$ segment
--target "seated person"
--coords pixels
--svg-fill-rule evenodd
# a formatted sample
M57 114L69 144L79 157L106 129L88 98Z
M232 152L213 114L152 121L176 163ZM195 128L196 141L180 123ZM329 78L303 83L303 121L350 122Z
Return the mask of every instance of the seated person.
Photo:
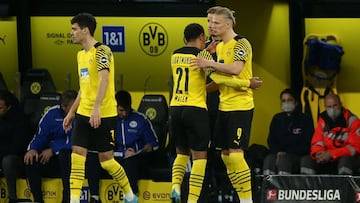
M312 138L310 155L303 158L301 162L301 174L329 174L352 175L359 166L360 161L359 157L360 149L360 120L347 109L343 107L339 96L331 93L325 97L325 106L326 110L320 114L316 128Z
M282 112L275 114L272 119L270 126L268 138L269 153L265 158L263 164L263 175L278 174L291 174L300 172L300 163L301 157L309 154L310 150L310 143L314 129L313 124L310 118L299 110L298 105L299 103L296 95L294 91L290 89L286 89L281 92L280 97Z
M16 194L16 178L23 174L23 168L22 158L26 151L26 145L29 139L27 133L27 127L25 123L25 117L17 99L12 93L7 90L0 90L0 159L1 163L0 167L0 171L4 176L6 180L8 192L9 199L9 203L13 203L18 202Z
M69 189L71 146L70 138L71 132L65 132L62 126L62 122L75 100L77 95L77 91L68 90L61 95L61 104L52 107L44 114L39 123L37 132L28 146L28 150L24 157L27 178L29 182L31 192L32 192L35 202L44 203L41 187L41 178L45 176L51 177L59 175L56 172L60 172L62 178L63 190L63 197L62 202L66 203L70 202Z
M129 92L120 90L116 94L118 116L117 120L116 135L117 146L114 152L115 158L124 168L129 180L132 189L134 193L138 193L138 188L137 183L139 178L139 174L144 172L151 162L152 151L157 150L159 146L158 139L150 121L145 115L132 109L131 106L131 96ZM89 151L86 164L87 174L91 197L91 203L100 202L99 195L99 181L102 175L106 174L99 164L97 153Z

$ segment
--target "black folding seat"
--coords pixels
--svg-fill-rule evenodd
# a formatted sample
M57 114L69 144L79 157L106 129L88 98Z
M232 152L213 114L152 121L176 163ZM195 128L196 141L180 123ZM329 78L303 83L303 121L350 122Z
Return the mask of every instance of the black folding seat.
M152 94L147 94L143 96L139 106L138 111L146 115L150 120L153 126L158 138L159 142L159 149L155 153L155 154L152 166L149 167L149 178L155 181L166 182L171 181L171 167L170 163L169 158L170 149L168 144L169 140L168 132L169 108L166 99L164 95Z

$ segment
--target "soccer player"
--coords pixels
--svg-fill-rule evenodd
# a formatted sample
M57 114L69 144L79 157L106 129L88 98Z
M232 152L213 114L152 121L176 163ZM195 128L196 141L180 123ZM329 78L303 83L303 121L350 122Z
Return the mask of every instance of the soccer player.
M184 35L187 45L174 51L171 58L171 62L173 81L173 93L170 105L170 123L172 135L175 141L176 151L177 155L174 162L172 170L172 191L171 196L172 202L179 203L180 199L181 184L183 179L187 164L191 155L193 160L193 165L190 175L188 201L190 203L196 203L200 195L202 187L207 159L207 154L210 138L209 121L206 104L206 76L204 70L190 67L190 59L200 56L210 60L212 59L211 54L205 50L205 39L204 28L195 22L186 26L184 31Z
M86 13L80 13L71 19L72 29L71 35L74 43L82 44L83 49L77 55L80 90L76 99L69 112L63 122L63 128L69 131L71 122L75 118L76 121L74 126L72 140L73 145L71 159L70 192L70 203L79 203L82 186L85 172L85 163L88 150L98 151L99 159L101 165L120 185L124 192L124 203L137 203L138 199L132 190L125 172L119 163L114 158L113 151L115 143L114 136L114 132L116 125L117 110L115 97L114 76L114 60L113 55L109 47L97 41L94 37L94 33L96 26L96 21L93 15Z
M254 108L253 93L250 87L242 87L240 88L226 84L226 78L224 78L223 83L219 85L220 96L219 111L215 128L215 145L222 149L222 158L227 168L227 172L231 182L237 193L242 203L252 203L251 180L250 169L244 157L244 150L248 148ZM209 25L211 32L222 40L216 47L217 61L210 60L199 57L192 60L192 64L202 68L212 67L215 73L223 73L231 75L230 79L246 79L248 80L252 78L252 49L251 45L247 39L237 34L233 29L235 22L234 11L224 7L220 7L214 12Z

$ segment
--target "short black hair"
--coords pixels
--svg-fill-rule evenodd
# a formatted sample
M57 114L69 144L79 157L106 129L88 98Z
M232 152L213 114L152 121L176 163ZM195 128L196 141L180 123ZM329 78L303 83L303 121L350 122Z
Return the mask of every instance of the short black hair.
M70 102L75 100L77 96L77 91L73 90L68 90L64 92L61 95L61 99L60 101L62 106L66 107L68 106Z
M200 35L205 33L204 30L204 29L200 24L196 23L192 23L188 25L187 25L184 30L184 37L187 43L188 42L194 40L200 36Z
M97 23L95 18L92 14L88 13L79 13L71 19L71 24L73 24L77 23L81 29L85 28L86 27L89 29L91 36L94 36L94 34L96 27Z
M294 98L296 102L299 102L299 98L295 91L294 90L290 88L287 88L283 90L280 94L280 101L283 94L289 94Z
M124 90L120 90L116 93L115 97L117 102L117 106L119 106L123 107L126 111L130 111L131 110L132 100L131 96L129 92Z
M6 106L15 106L19 105L19 101L14 94L13 94L8 90L0 90L0 100L3 100Z

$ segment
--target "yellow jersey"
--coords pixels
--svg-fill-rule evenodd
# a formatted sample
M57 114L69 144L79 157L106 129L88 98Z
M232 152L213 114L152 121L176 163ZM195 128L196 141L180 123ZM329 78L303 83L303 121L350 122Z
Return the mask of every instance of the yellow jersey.
M202 57L208 60L212 60L211 54L205 50L201 50L195 47L189 47L185 46L174 51L171 58L171 64L173 80L173 91L170 106L191 106L203 108L207 109L206 100L206 76L204 71L200 68L190 67L190 63L191 59L198 57Z
M243 61L245 64L240 74L236 76L240 79L249 80L252 76L252 48L250 43L247 39L240 36L236 36L225 44L223 41L218 44L216 48L217 57L217 61L220 63L230 64L236 61ZM254 108L253 93L251 88L236 88L220 84L219 87L220 95L219 110L224 111L228 111L249 110Z
M93 109L97 94L99 83L99 77L98 72L105 69L109 71L109 81L105 96L102 101L100 109L102 118L113 117L117 115L117 110L116 106L114 78L115 74L114 60L113 55L111 49L107 46L103 44L98 42L88 51L82 50L78 52L77 56L78 66L79 82L81 94L80 103L78 108L77 113L81 115L90 117Z

